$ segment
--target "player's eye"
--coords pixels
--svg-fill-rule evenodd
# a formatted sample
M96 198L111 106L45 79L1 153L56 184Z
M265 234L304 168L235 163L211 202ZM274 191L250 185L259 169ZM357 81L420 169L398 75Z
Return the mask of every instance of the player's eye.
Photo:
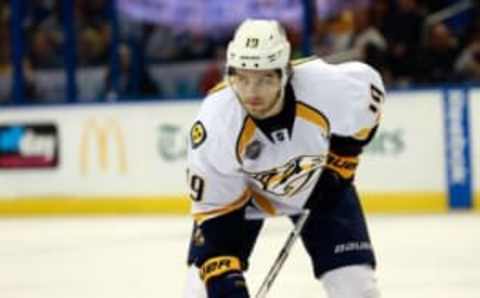
M248 79L246 77L242 76L236 76L236 82L240 84L245 85L248 83Z
M265 85L263 86L269 85L273 85L274 83L274 77L272 76L265 76L258 80L258 84L261 85Z

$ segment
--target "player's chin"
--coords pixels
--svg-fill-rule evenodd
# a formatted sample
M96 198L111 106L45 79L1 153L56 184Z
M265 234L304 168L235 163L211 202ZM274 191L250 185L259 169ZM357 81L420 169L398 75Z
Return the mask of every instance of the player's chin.
M260 103L245 103L244 105L247 110L254 111L259 111L263 109L263 105Z
M264 110L259 108L251 108L247 109L248 114L255 118L260 119L264 118L265 114L266 114Z

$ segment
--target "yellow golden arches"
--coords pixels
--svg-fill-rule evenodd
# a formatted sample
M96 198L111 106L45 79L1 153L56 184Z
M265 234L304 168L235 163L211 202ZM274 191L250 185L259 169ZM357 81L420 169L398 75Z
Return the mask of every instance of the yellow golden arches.
M79 149L80 157L79 156L81 174L86 176L89 171L89 164L94 162L96 160L90 157L91 146L92 142L96 146L99 166L102 171L106 171L109 167L109 158L113 158L108 155L110 145L112 146L117 150L116 159L118 166L118 170L120 174L126 174L127 170L127 160L126 147L123 132L118 122L114 119L106 119L102 122L97 121L95 118L90 118L85 123L82 131Z
M249 144L253 137L255 133L256 127L256 125L251 117L246 117L241 131L237 140L236 153L238 162L242 164L242 157L245 151L246 146Z
M298 101L296 107L296 115L301 118L318 126L325 132L326 136L330 136L330 124L328 119L321 112L310 106L302 102Z

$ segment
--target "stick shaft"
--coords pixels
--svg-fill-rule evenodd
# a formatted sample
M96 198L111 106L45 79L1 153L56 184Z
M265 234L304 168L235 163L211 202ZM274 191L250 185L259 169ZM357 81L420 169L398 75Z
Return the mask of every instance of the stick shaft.
M290 233L285 243L281 249L278 255L265 278L256 294L255 298L264 298L268 292L286 260L294 244L298 238L309 216L310 210L306 209L301 214L293 229Z

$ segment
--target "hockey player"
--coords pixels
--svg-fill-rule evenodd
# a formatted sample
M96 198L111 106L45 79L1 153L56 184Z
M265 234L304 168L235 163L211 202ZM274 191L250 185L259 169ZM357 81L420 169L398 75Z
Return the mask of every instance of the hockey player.
M303 207L311 210L310 216L301 234L301 239L312 262L315 277L322 281L329 298L373 298L379 295L374 275L375 259L363 214L353 182L359 156L363 147L372 139L379 123L384 95L383 83L378 73L367 65L359 62L331 65L316 58L297 63L290 63L290 45L281 26L274 20L246 20L240 25L227 49L226 82L213 90L204 101L191 130L188 160L188 178L194 223L188 258L189 268L185 298L250 298L244 276L249 257L266 216L288 215L294 220Z

